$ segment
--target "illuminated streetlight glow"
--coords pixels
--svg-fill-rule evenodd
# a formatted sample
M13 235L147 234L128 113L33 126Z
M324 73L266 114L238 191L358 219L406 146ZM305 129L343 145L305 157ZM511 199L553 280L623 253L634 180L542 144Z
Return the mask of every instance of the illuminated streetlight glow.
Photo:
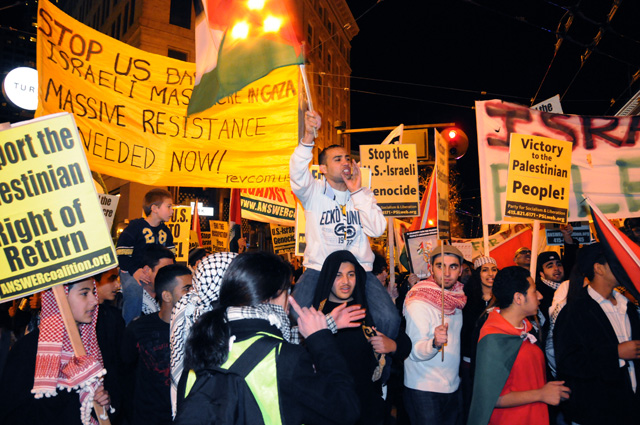
M248 3L248 8L251 10L262 10L264 6L265 2L264 0L249 0Z
M282 19L271 16L269 16L264 20L263 27L264 31L267 32L271 32L275 33L278 32L282 24Z
M454 130L450 130L449 133L449 137L450 139L454 139L457 135L457 132Z
M247 22L243 21L244 22L239 22L235 24L231 32L232 37L236 39L246 39L248 35L249 31L249 26Z

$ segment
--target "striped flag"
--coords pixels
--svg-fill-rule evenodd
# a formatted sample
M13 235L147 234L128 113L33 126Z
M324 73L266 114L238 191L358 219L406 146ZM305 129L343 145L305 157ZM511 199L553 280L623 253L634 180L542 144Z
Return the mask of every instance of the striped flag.
M265 76L276 68L304 63L302 47L294 29L293 19L294 15L284 0L195 0L196 22L196 81L187 111L188 116L208 109L221 99L237 92L252 82Z
M604 249L606 258L610 268L619 284L625 287L636 300L640 300L640 247L618 229L614 227L594 203L588 198L584 198L591 210L591 213L598 238Z

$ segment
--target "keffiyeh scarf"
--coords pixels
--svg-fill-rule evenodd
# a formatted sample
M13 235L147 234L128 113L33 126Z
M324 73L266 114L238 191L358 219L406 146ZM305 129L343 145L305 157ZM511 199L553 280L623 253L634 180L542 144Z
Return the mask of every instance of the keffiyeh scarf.
M238 320L251 319L262 319L268 321L273 326L277 327L281 332L285 340L290 343L298 343L297 342L292 342L292 330L289 318L287 314L282 306L268 303L264 303L256 306L229 307L226 312L226 317L229 322Z
M185 345L190 333L191 327L202 314L212 310L212 303L218 300L222 278L229 265L238 254L225 252L211 254L203 258L197 268L192 281L193 287L192 291L182 297L178 303L173 307L170 328L171 364L171 396L173 415L177 413L177 386L184 368L184 355Z
M418 282L407 294L405 301L405 306L414 301L418 300L430 304L438 309L442 308L442 290L441 286L437 284L433 278ZM450 315L454 314L456 309L462 309L466 303L467 298L463 291L463 284L457 281L452 288L444 291L444 315Z
M50 397L57 396L57 389L73 390L78 391L81 405L80 411L82 423L86 425L99 423L91 416L95 391L102 383L102 377L106 372L96 335L96 325L98 314L98 305L93 311L91 323L78 325L81 338L86 352L84 356L75 356L74 351L53 291L49 289L42 293L42 300L41 319L34 379L34 385L31 391L35 398ZM97 297L96 288L94 283L93 293ZM64 286L66 294L69 290L69 286Z
M142 299L142 313L145 315L149 315L160 311L160 307L155 299L143 288L142 293L143 294Z

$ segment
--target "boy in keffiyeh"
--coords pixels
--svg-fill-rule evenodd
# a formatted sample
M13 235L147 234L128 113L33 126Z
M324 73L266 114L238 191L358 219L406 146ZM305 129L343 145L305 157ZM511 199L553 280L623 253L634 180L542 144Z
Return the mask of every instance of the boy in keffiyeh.
M406 407L412 423L432 423L458 425L462 423L462 400L459 388L460 338L462 323L462 310L466 302L463 286L458 280L463 259L462 252L450 245L433 248L429 255L433 273L428 279L418 282L408 293L405 300L404 312L407 322L406 332L412 341L412 352L405 361L405 390L404 395ZM444 358L437 354L446 345ZM441 316L444 307L444 318Z
M63 286L87 355L81 356L75 355L52 289L42 292L42 308L40 328L19 340L9 354L0 385L0 423L33 424L98 424L97 419L92 414L94 400L102 407L101 416L109 411L110 397L103 385L103 376L106 372L96 334L96 323L98 315L98 302L94 280L90 278Z

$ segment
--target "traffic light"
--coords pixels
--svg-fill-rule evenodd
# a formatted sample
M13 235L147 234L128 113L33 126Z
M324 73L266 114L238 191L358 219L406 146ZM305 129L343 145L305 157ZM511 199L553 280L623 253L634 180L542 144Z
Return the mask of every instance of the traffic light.
M450 159L460 159L467 151L469 143L467 135L460 129L456 127L448 127L440 133L447 142L449 146Z

